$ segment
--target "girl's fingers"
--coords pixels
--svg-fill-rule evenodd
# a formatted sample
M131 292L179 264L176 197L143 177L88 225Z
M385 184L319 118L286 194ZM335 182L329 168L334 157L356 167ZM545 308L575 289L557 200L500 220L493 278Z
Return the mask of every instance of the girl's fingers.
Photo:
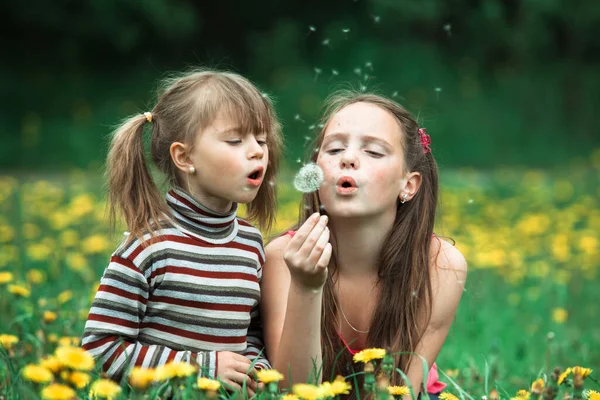
M328 242L325 246L325 248L322 253L316 265L316 269L325 269L328 267L332 252L332 247L331 243Z
M319 238L315 244L308 258L311 265L316 265L324 251L326 246L329 241L330 233L329 229L326 226Z
M309 217L297 231L287 245L286 251L295 252L299 250L303 244L309 234L313 229L315 225L319 222L319 213L315 213Z
M328 217L324 215L320 217L319 221L310 233L299 250L299 252L303 253L308 257L311 253L326 227L327 227Z

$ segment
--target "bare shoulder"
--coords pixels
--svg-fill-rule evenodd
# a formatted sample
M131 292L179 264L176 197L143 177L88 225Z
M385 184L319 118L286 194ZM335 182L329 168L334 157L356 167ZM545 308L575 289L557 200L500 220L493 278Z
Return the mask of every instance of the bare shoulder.
M265 250L267 260L275 258L282 258L284 250L287 245L291 239L291 236L287 235L282 235L273 239L266 245Z
M438 272L441 272L445 271L466 274L468 269L466 260L460 251L451 243L439 237L435 236L432 242L430 253L431 261L431 267Z

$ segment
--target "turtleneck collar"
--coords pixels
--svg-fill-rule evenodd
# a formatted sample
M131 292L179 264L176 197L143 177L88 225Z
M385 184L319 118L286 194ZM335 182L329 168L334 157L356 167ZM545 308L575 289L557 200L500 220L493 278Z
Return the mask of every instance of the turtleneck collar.
M174 222L180 230L187 234L200 239L209 243L218 244L228 243L235 238L238 232L238 222L236 216L238 207L237 203L233 203L232 209L226 213L222 213L211 210L201 204L189 194L180 188L172 188L167 194L166 201L171 210Z

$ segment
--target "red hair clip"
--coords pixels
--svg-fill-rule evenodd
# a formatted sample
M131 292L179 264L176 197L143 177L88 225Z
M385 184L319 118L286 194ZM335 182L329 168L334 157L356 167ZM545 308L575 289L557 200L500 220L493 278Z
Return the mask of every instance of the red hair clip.
M423 148L424 154L430 153L431 152L430 143L431 145L431 140L430 135L427 134L425 128L420 128L419 127L418 132L420 139L421 145Z

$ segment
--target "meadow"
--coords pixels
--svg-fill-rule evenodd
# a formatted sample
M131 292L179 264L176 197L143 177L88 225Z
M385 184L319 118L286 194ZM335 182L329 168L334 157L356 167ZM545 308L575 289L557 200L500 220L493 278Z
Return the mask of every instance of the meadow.
M449 383L444 399L463 398L565 398L600 398L597 372L600 368L600 310L597 293L600 261L600 152L598 148L591 158L544 170L508 167L499 167L492 170L443 169L437 233L453 239L469 263L469 276L455 322L437 360L442 381ZM124 226L118 226L115 234L111 234L106 211L101 173L75 170L67 173L26 175L0 174L0 399L35 398L107 398L144 397L143 392L130 392L124 384L121 391L102 380L98 368L76 350L93 296L109 256L122 237ZM170 386L178 398L212 398L217 395L213 382L191 380L194 371L172 370L170 377L152 385L151 394ZM281 177L279 216L275 227L266 237L286 229L297 220L299 195L289 184L292 171ZM259 396L268 399L280 397L269 383L278 378L266 376L267 389ZM341 393L316 394L307 390L296 394L306 399L337 396ZM554 387L554 392L538 391L541 377L543 387Z

